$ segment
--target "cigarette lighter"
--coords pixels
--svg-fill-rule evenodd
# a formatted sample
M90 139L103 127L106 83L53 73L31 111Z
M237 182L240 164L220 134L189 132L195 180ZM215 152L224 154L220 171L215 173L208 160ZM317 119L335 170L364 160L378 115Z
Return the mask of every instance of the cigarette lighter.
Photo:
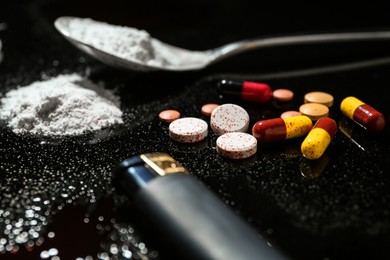
M278 259L287 259L280 251L268 246L266 241L242 219L239 217L201 182L189 174L187 170L169 155L161 153L147 153L124 160L116 168L113 175L116 188L132 199L135 205L156 230L163 236L164 241L168 241L170 246L181 255L182 259L209 259L228 260L265 259L269 260Z

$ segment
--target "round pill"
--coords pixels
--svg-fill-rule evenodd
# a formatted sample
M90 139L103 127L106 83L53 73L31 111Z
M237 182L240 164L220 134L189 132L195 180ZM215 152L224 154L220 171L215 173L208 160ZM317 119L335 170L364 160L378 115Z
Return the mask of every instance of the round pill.
M286 111L282 113L280 117L282 118L286 118L295 116L299 116L302 115L300 112L296 111Z
M249 134L245 133L235 132L230 133L226 133L217 138L216 145L216 150L221 156L232 159L242 159L247 158L255 154L257 150L257 142L256 138Z
M180 112L179 112L176 110L164 110L159 113L159 119L163 122L167 122L169 123L174 121L180 118Z
M218 135L220 135L231 132L245 132L248 130L250 119L248 113L241 107L237 105L233 104L224 104L219 106L212 112L210 122L211 120L211 127L214 132Z
M333 100L334 100L333 96L325 92L316 91L314 92L310 92L304 95L304 103L317 103L322 104L328 107L331 107L333 104Z
M328 116L329 112L329 111L328 107L322 104L316 103L308 103L300 106L299 111L302 114L308 116L311 120L315 121L319 119L320 118Z
M170 123L169 128L169 135L173 140L184 143L193 143L198 142L206 138L208 133L208 127L207 123L203 120L197 118L189 117L181 118L174 121Z
M201 109L201 113L206 116L211 116L211 115L215 108L216 108L220 105L218 104L206 104L204 105L203 105Z
M291 90L287 89L277 89L273 91L273 97L275 100L285 102L293 100L294 94Z

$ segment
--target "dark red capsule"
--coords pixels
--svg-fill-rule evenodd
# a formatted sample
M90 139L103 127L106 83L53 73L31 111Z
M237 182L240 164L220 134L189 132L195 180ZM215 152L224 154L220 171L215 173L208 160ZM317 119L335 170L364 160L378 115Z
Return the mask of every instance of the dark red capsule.
M281 118L277 118L259 121L255 123L252 129L252 135L260 142L265 143L269 142L282 141L288 139L300 137L305 135L311 130L312 126L312 122L310 118L306 116L293 116L295 117Z
M272 142L281 141L286 139L286 125L283 119L281 118L274 118L276 119L263 120L258 122L253 126L252 131L252 135L261 142L265 143Z
M366 127L369 131L374 132L379 132L383 130L385 126L385 120L383 114L379 112L370 106L366 104L365 104L356 108L355 113L354 111L353 119L361 124Z

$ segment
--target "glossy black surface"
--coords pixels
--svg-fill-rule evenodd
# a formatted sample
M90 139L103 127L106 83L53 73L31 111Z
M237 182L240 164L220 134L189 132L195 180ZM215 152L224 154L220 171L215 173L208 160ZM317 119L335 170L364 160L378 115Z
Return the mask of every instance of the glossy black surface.
M191 49L209 49L231 41L252 37L296 32L390 28L386 3L357 5L355 13L336 6L280 6L275 3L256 6L249 2L231 1L168 2L131 4L126 1L84 1L80 3L73 1L11 1L0 8L0 22L8 25L0 34L3 45L4 59L0 66L0 93L58 74L75 72L88 75L93 81L102 81L107 88L116 89L126 113L124 127L105 130L75 138L55 139L15 135L2 122L0 137L0 238L14 238L0 241L4 246L25 231L28 239L19 238L18 248L9 247L14 253L2 251L6 259L36 259L43 256L41 252L56 248L61 259L114 256L120 258L172 259L176 252L167 249L128 201L114 190L111 181L111 171L119 162L136 154L159 151L168 153L204 183L269 241L295 259L385 259L390 257L388 246L390 242L390 180L389 173L390 159L389 126L380 134L371 134L340 114L339 105L344 96L354 95L384 114L387 119L390 114L389 104L390 66L386 59L390 54L389 43L359 43L347 45L323 45L264 50L237 57L199 72L179 74L171 73L134 73L114 70L90 58L73 47L56 31L52 23L58 16L67 15L89 17L148 30L153 36L167 42ZM202 117L200 109L203 104L234 102L246 108L251 117L251 125L261 119L277 117L282 111L299 108L305 93L314 90L330 92L335 99L329 115L339 124L339 131L323 157L316 162L305 160L300 153L300 139L283 143L260 145L256 155L245 160L233 161L222 158L215 151L216 136L212 133L201 143L190 145L176 143L168 137L168 125L158 121L158 113L165 108L177 109L184 116ZM270 103L266 105L246 104L236 100L220 99L215 84L222 79L262 81L274 88L290 88L296 93L291 104ZM337 71L298 77L302 73L269 75L271 73L357 61L368 58L382 59L376 66Z

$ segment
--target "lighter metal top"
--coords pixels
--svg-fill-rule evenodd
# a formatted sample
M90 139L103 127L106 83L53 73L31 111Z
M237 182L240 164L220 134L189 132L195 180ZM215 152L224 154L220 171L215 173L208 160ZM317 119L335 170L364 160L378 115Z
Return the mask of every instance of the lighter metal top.
M162 176L169 174L178 174L183 173L188 174L188 171L180 164L177 161L167 154L163 153L147 153L145 154L141 154L140 157L143 161L159 175Z

